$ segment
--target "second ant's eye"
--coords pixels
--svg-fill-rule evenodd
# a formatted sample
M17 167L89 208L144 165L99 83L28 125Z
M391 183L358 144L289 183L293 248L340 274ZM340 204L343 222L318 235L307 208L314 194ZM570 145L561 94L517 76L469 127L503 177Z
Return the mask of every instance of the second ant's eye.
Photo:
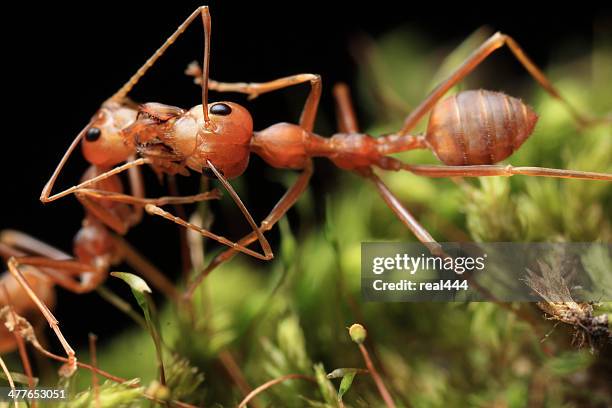
M89 129L88 130L85 136L86 140L90 142L94 142L99 139L101 135L101 131L99 128L93 127Z
M231 107L229 105L222 103L218 103L213 105L210 107L210 113L212 114L226 116L224 115L229 115L232 111Z

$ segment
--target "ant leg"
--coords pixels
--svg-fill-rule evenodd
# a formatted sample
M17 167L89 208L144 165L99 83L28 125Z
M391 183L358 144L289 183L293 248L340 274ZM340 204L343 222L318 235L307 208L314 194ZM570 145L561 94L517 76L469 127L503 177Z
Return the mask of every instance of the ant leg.
M430 234L402 204L377 175L370 169L370 168L366 168L357 172L374 183L379 193L385 202L396 215L429 250L434 255L445 258L447 256L442 248Z
M509 176L520 175L559 178L612 181L612 174L608 173L602 173L538 167L515 167L511 165L483 165L461 166L427 165L410 165L401 163L401 169L406 170L418 175L430 177L472 177L495 176ZM399 168L394 168L391 170L396 170Z
M64 252L33 237L20 231L7 229L0 231L0 246L2 245L7 248L7 252L0 248L0 256L7 258L11 256L24 256L26 253L38 255L54 259L69 259L72 257ZM14 255L5 256L5 253L14 253Z
M270 230L285 214L296 202L306 189L308 185L313 172L313 168L312 161L309 160L297 179L294 183L281 198L269 214L262 222L258 231L265 232ZM237 249L228 249L215 257L206 267L197 274L189 285L184 295L188 301L192 298L195 291L205 277L213 271L218 266L234 257L237 253ZM258 239L257 231L254 231L245 236L237 242L238 245L247 246Z
M68 357L68 368L72 373L76 368L76 359L74 350L65 338L59 327L59 322L45 304L38 296L32 288L19 269L19 263L16 258L13 257L9 259L7 264L10 272L13 277L21 286L33 302L39 309L58 338Z
M310 82L311 86L311 90L308 96L300 118L300 126L309 131L312 131L321 94L321 78L319 75L306 73L281 78L263 83L248 83L244 82L234 83L228 83L209 80L209 89L221 92L235 92L247 94L251 100L262 94L278 90L302 83ZM195 84L202 84L202 70L197 63L193 62L188 67L186 71L187 75L194 76Z
M164 53L178 38L197 17L199 14L204 19L207 14L209 21L210 19L208 6L200 6L189 15L185 21L181 24L179 26L171 36L167 38L160 48L155 51L154 53L136 72L109 100L122 101L131 90L145 74L157 61Z
M206 128L209 128L210 122L208 108L208 99L209 77L210 44L211 30L211 21L209 12L207 7L202 10L202 16L204 32L204 50L203 59L202 82L201 86L202 96L202 105L204 122Z
M157 198L141 198L130 195L95 189L80 189L74 194L79 194L85 196L93 197L99 200L104 201L104 200L143 206L150 204L158 206L171 205L189 204L207 200L219 199L221 196L221 192L217 188L207 192L186 196L164 196Z
M349 87L344 83L339 83L333 86L333 93L336 103L336 113L339 131L343 133L358 133L359 129L358 124L351 99Z
M209 160L207 160L207 165L213 172L218 179L228 192L247 220L247 221L257 236L264 253L262 254L245 247L245 246L213 233L208 230L190 223L181 218L177 217L157 206L152 204L145 205L145 211L151 214L160 216L178 224L186 228L196 231L204 236L212 239L218 242L231 247L239 251L259 259L265 260L269 260L273 258L273 254L270 246L267 240L258 228L249 212L231 185Z
M494 51L506 45L518 60L538 83L554 98L560 101L569 112L577 123L581 125L590 124L592 120L579 113L556 89L545 75L522 50L515 40L504 34L497 32L488 39L477 49L445 80L436 87L417 108L413 110L405 120L402 129L397 133L400 135L405 135L413 129L424 115L442 98L447 91L459 82L473 70Z
M120 166L118 166L91 179L84 181L61 192L50 196L50 193L62 167L70 154L71 150L69 149L56 169L50 180L44 188L40 198L43 203L51 202L75 192L80 189L88 187L95 184L100 181L134 167L153 163L148 158L140 158L126 163Z
M40 256L22 256L9 258L9 263L12 259L16 266L23 265L33 266L37 268L56 284L67 290L77 294L82 294L90 292L96 288L106 276L93 266L73 259L74 258L57 260ZM85 283L80 282L73 278L81 276L86 273L94 275L93 278L87 279Z
M207 104L208 96L208 86L209 66L210 52L211 20L208 6L200 6L193 12L149 59L138 70L109 100L121 101L125 99L127 95L136 84L145 74L148 70L176 40L196 18L199 14L201 16L204 28L204 51L202 77L202 104L204 119L207 128L210 123Z

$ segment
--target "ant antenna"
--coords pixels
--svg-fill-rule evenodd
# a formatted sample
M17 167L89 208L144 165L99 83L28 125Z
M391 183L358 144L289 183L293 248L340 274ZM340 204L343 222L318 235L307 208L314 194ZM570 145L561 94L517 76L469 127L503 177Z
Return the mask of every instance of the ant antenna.
M211 128L211 124L208 111L208 95L209 65L210 55L211 19L209 11L207 7L203 8L201 13L204 29L204 49L202 73L202 80L201 84L202 88L202 105L205 128L208 130L215 130Z

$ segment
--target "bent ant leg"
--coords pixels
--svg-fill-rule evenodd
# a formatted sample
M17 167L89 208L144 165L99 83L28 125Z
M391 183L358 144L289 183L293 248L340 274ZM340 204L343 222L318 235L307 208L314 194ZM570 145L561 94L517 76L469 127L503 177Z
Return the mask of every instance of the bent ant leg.
M6 261L12 257L17 257L25 255L24 253L2 242L0 242L0 257L1 257Z
M50 197L46 197L42 202L49 202L74 193L79 192L83 195L106 199L110 201L115 201L138 205L146 205L151 199L154 204L156 199L140 198L136 196L117 193L107 192L103 190L98 190L94 188L88 188L103 180L131 169L135 167L154 163L148 158L140 158L123 164L82 182ZM190 203L196 201L196 198L209 199L215 195L213 191L192 196L178 197L162 197L158 199L163 203L179 204L182 203ZM116 194L116 200L112 197Z
M434 255L447 257L441 247L429 233L401 203L397 198L374 172L370 167L357 170L358 174L374 183L379 193L387 205L395 214L403 224L407 226L410 230L430 251ZM336 103L337 117L340 129L345 129L350 132L358 133L359 129L349 91L347 86L343 84L339 84L334 87L334 95Z
M204 119L207 128L210 123L207 106L210 51L211 23L210 13L208 6L200 6L188 17L164 43L137 71L109 100L121 101L125 99L127 95L136 84L164 53L199 15L201 16L204 30L204 47L202 77L201 85L202 89L202 103Z
M213 80L208 80L209 89L221 92L235 92L247 94L249 99L253 99L262 94L278 90L303 83L310 82L311 86L311 90L308 96L300 118L300 125L307 130L312 131L321 94L322 85L320 75L305 73L285 77L262 83L248 83L244 82L232 83L221 82ZM194 76L194 82L197 84L202 84L203 73L197 62L192 62L185 71L187 75Z
M308 185L313 172L313 168L312 161L309 160L297 179L281 198L268 215L261 223L259 229L245 236L236 243L245 247L258 239L257 231L265 232L270 230L286 213L297 201L306 189ZM184 295L188 302L193 296L195 291L205 277L209 275L215 268L234 257L239 252L235 249L228 249L218 255L202 270L195 276L189 285Z
M405 135L413 129L424 115L443 97L445 93L459 82L472 71L494 51L506 45L517 59L537 82L544 88L544 90L554 98L560 101L569 112L574 120L581 126L588 125L594 121L580 113L563 97L546 76L524 52L513 38L504 34L497 32L488 39L465 60L447 79L442 82L428 95L424 101L415 108L405 120L402 128L397 135Z
M146 158L141 158L131 161L100 174L97 176L82 182L63 191L50 196L49 195L60 171L68 157L69 153L68 151L60 163L60 164L43 190L40 200L44 203L51 202L75 192L80 189L82 189L93 185L100 181L130 169L130 168L152 163L152 161Z
M202 16L205 27L208 31L204 33L208 35L208 39L210 36L210 16L208 6L200 6L191 13L184 22L180 24L173 34L165 40L161 47L157 49L154 53L132 76L118 91L109 98L111 100L120 101L126 98L128 94L132 89L146 73L178 38L199 15ZM208 19L208 30L206 27L206 22Z
M196 231L204 236L212 239L218 242L231 247L239 251L259 259L265 260L269 260L273 258L273 254L270 245L257 226L251 215L231 185L209 160L207 160L207 165L213 172L218 179L228 192L247 220L247 221L257 236L257 238L263 250L263 254L254 251L236 242L234 242L222 236L215 234L208 230L192 224L181 218L177 217L157 206L153 204L147 204L144 209L150 214L161 216L186 228Z

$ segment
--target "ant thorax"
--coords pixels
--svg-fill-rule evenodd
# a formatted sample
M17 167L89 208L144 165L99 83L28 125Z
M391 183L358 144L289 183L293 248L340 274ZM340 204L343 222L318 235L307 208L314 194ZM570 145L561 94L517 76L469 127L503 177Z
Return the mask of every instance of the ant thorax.
M165 168L174 169L169 163L182 163L187 167L200 173L207 172L209 167L208 162L212 163L225 177L232 178L241 175L248 165L253 128L252 118L247 110L238 104L226 102L208 104L208 122L207 122L201 105L195 106L188 111L162 104L146 104L141 107L136 121L123 131L124 137L132 140L139 154L154 160L158 168Z

